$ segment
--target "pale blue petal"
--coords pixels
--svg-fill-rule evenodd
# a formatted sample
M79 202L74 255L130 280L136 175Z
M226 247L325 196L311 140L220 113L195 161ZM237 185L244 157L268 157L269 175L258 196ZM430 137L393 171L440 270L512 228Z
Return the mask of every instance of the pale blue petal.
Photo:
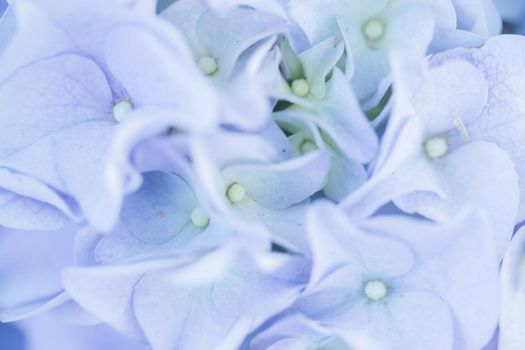
M329 155L322 151L316 151L298 158L275 164L243 164L227 166L221 171L227 183L235 182L242 185L246 190L246 195L262 206L274 210L284 209L292 205L300 202L306 199L318 191L322 188L330 165L330 159Z
M303 281L300 272L300 261L292 258L290 262L291 266L281 270L279 274L259 274L248 265L241 263L223 281L196 289L183 286L166 284L165 273L149 273L135 288L135 295L133 303L137 319L153 347L160 350L177 348L184 349L203 349L219 346L229 349L237 348L248 333L261 324L264 320L285 308L295 299ZM205 331L206 336L196 337L195 334ZM159 316L163 319L162 323L158 322Z
M525 341L525 334L521 331L525 325L525 295L525 273L523 260L525 251L524 235L525 229L522 228L516 233L509 246L502 263L501 272L501 290L502 294L500 323L499 334L499 349L504 350L518 349Z
M69 227L60 231L49 232L35 231L23 231L4 229L0 229L0 275L3 282L0 288L0 307L3 319L12 319L41 308L46 309L45 305L63 292L61 281L61 270L74 264L72 252L76 229Z
M502 256L512 236L517 216L519 200L519 189L514 166L508 155L495 145L483 142L473 142L459 148L438 162L435 166L436 171L443 180L444 198L427 192L418 192L393 200L403 210L410 213L418 213L435 221L443 223L450 222L463 208L472 207L481 209L490 219L490 223L493 230L493 245L496 255Z
M407 243L415 254L419 263L417 267L398 282L408 288L414 288L431 291L449 304L455 319L455 342L460 349L480 349L490 340L495 330L499 315L499 260L494 253L491 230L484 217L476 214L462 212L452 223L441 227L434 224L400 217L380 217L368 221L365 225L367 231L386 234L394 238L401 239Z

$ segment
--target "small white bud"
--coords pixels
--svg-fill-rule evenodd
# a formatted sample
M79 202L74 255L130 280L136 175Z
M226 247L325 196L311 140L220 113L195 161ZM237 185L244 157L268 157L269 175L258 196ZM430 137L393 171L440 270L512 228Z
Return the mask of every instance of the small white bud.
M388 291L388 289L386 285L383 281L379 280L373 280L375 281L370 281L366 283L364 290L365 296L371 300L376 301L383 299L387 295Z
M425 151L428 157L432 159L436 159L441 157L447 154L448 150L448 145L446 141L443 137L435 137L426 141L424 145Z
M207 227L209 223L209 217L205 211L200 207L197 207L192 211L191 216L191 220L192 222L196 227L203 228Z
M363 29L363 33L365 37L368 41L377 41L382 38L385 32L385 26L383 22L377 19L371 19L364 25Z
M291 86L292 92L296 95L300 97L304 97L308 95L310 92L310 87L308 83L305 79L298 79L293 81Z
M226 195L230 202L233 203L237 203L243 200L246 194L246 192L245 188L241 185L237 183L232 183L227 190Z
M211 75L217 72L218 68L217 62L215 58L208 56L202 56L198 61L198 65L202 72L206 75Z
M133 106L129 100L123 100L119 102L113 107L113 115L114 119L118 122L120 122L124 121L128 114L133 110Z

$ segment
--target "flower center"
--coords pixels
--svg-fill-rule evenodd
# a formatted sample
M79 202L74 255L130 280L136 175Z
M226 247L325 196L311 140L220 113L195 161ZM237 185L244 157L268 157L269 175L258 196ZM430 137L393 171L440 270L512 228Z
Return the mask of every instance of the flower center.
M246 192L245 188L241 185L237 183L232 183L234 184L230 185L226 192L227 197L231 203L237 203L243 200L246 194Z
M293 81L291 86L292 92L296 95L300 97L304 97L308 95L310 92L310 87L308 83L305 79L298 79Z
M388 289L386 285L383 281L379 280L374 280L366 283L364 290L364 292L367 298L371 300L376 301L383 299L387 295L388 291Z
M211 75L218 71L218 67L217 62L215 58L208 56L204 56L199 59L197 63L202 72L206 75Z
M302 154L306 154L310 152L314 151L318 148L317 147L314 141L310 140L304 140L300 145L300 147L299 147Z
M435 137L426 141L424 145L425 151L428 157L432 159L436 159L441 157L447 154L448 150L448 145L446 141L443 137Z
M118 122L123 122L126 118L129 113L133 110L133 106L129 100L123 100L114 105L113 110L113 115L114 119Z
M383 22L377 19L370 19L363 27L363 33L366 39L370 41L377 41L382 38L385 32L385 26Z
M192 222L196 227L203 228L207 227L209 223L209 217L205 211L200 207L197 207L192 211L191 216L191 220Z

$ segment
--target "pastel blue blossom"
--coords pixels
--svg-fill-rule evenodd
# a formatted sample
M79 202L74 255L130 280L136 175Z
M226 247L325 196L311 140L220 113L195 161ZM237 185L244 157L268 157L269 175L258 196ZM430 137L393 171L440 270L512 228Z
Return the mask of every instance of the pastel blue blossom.
M402 350L524 350L525 294L523 280L525 204L525 66L525 38L500 32L520 33L525 9L517 0L9 0L9 8L0 0L0 321L12 324L0 327L0 348L14 350L72 349L233 350Z
M388 56L390 52L400 50L409 55L423 56L436 31L448 32L455 29L455 11L450 1L389 1L385 0L369 1L350 1L346 0L312 1L290 0L290 16L301 26L312 44L316 44L331 37L343 38L346 48L346 77L351 80L358 98L370 107L374 107L387 89L389 83L388 76L390 72Z
M234 268L220 281L197 286L176 282L177 266L183 267L185 260L180 258L144 261L128 264L119 264L96 267L84 267L72 268L64 271L63 280L67 291L81 305L104 321L123 333L135 338L147 340L154 349L204 349L221 346L227 349L236 349L248 334L269 318L291 304L306 281L308 268L302 260L292 257L285 257L287 263L281 266L278 272L260 273L251 264L241 260L237 261ZM196 337L194 334L205 331L205 336ZM159 323L159 316L163 321Z
M1 138L0 155L0 166L16 176L27 176L42 184L34 196L11 187L3 189L27 203L28 209L52 212L47 206L58 202L49 195L42 197L43 191L69 197L61 200L61 207L67 202L77 203L83 213L92 224L102 229L109 229L116 220L120 198L111 195L105 173L106 163L112 163L105 156L118 123L123 121L132 109L161 108L164 115L172 116L172 124L182 129L195 130L208 129L216 124L215 96L205 79L201 77L187 47L178 34L155 19L125 8L120 8L110 2L79 2L68 5L53 1L37 4L28 0L20 0L13 6L17 16L17 33L0 59L0 101L4 107L0 113ZM119 175L126 193L137 188L137 183L126 183L127 173ZM19 222L32 212L19 209ZM188 80L199 96L187 91ZM204 95L208 103L200 103ZM44 218L43 225L49 225Z
M336 201L340 201L358 188L368 179L368 175L363 165L360 163L349 159L343 155L334 147L324 140L317 127L311 123L300 122L302 115L298 112L297 120L293 119L294 113L286 114L291 119L283 118L284 114L277 113L275 116L283 128L290 133L289 139L291 146L291 153L293 157L299 157L314 151L320 149L330 155L330 167L327 178L322 190L327 197Z
M284 118L304 120L312 123L318 127L325 135L340 151L346 158L362 163L366 163L371 159L377 149L377 137L360 108L352 88L341 71L336 65L343 55L343 44L337 44L331 38L297 55L285 47L283 48L287 73L283 75L277 71L274 93L277 98L294 103L291 107L275 114L277 121Z
M194 283L218 280L231 268L231 264L240 256L246 256L264 269L264 265L272 262L268 255L271 250L271 238L262 226L252 225L244 227L238 224L233 224L223 217L217 216L207 207L201 206L193 190L185 179L172 173L157 172L144 173L144 182L140 190L126 197L123 206L119 222L112 232L105 234L88 229L77 239L85 242L83 251L89 256L92 245L96 244L89 264L107 265L124 261L150 257L170 256L195 252L195 260L187 262L194 265L193 269L197 272L199 276L193 276L188 272L186 277L179 277Z
M491 338L498 321L498 260L493 253L491 235L481 216L464 213L447 225L442 226L416 219L399 216L384 216L368 220L357 227L335 206L326 202L319 202L308 215L308 231L313 251L313 262L312 273L308 286L293 308L346 341L350 348L385 349L481 349Z
M525 151L525 145L522 140L525 133L525 121L523 117L525 110L524 100L525 96L525 80L521 62L514 57L521 57L525 52L525 37L514 35L502 35L489 39L481 48L465 49L457 49L437 55L430 63L435 66L447 61L455 61L459 60L468 62L476 67L480 74L486 79L488 86L487 102L480 113L471 120L464 120L465 127L469 134L469 138L474 141L481 140L496 144L510 155L514 163L516 171L519 176L520 194L522 198L525 191L525 168L523 162L523 155ZM525 203L520 200L519 222L525 218Z
M261 43L272 43L277 35L286 31L286 23L282 18L270 13L244 7L234 8L222 17L211 10L205 0L179 0L162 12L161 16L177 26L183 33L192 49L194 58L203 74L212 80L220 96L222 123L249 130L258 130L264 127L268 120L271 110L271 105L264 78L261 74L261 67L264 63L269 46ZM254 45L263 44L255 49Z
M304 230L304 214L309 205L309 198L323 187L330 165L330 156L322 150L316 150L297 158L280 160L276 159L261 159L262 152L254 152L257 148L253 141L245 142L239 139L231 145L236 149L219 148L220 138L197 139L194 144L194 163L198 184L207 194L206 199L216 216L230 217L234 225L244 225L251 222L264 224L277 243L298 252L307 253L307 242ZM279 153L286 150L287 144L277 148L278 142L274 149ZM286 138L280 142L287 142Z
M274 95L278 98L294 104L281 111L274 113L274 118L285 130L295 135L290 138L296 149L295 156L303 154L313 149L322 149L331 154L332 162L328 180L323 189L325 194L336 200L340 200L362 183L366 176L362 165L371 160L377 148L377 136L360 108L351 86L336 65L343 55L343 44L335 45L334 40L329 39L297 55L293 52L286 42L282 41L281 49L285 66L282 73L276 66L274 89Z
M489 85L484 76L475 66L464 61L451 60L415 76L411 70L407 75L414 83L410 85L399 84L394 95L394 107L387 130L383 138L382 147L375 164L374 174L369 182L347 198L343 204L354 217L366 217L392 199L400 209L410 213L417 213L442 223L450 222L464 207L478 207L490 217L494 235L494 247L501 257L512 234L517 218L519 199L518 178L512 161L507 153L487 138L483 139L477 138L472 124L477 122L485 130L489 130L483 114L491 104Z

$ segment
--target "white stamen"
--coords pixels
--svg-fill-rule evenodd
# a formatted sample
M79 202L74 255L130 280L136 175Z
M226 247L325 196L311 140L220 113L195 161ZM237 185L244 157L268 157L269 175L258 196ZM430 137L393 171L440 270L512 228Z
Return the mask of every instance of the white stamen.
M363 33L367 40L372 41L377 41L382 38L385 32L385 26L383 22L378 19L370 19L363 27Z
M237 203L243 200L246 194L246 192L245 188L241 185L237 183L233 183L233 184L229 186L226 193L227 197L231 203Z
M462 120L460 118L456 118L453 122L453 125L457 128L465 143L470 142L470 136L468 131Z
M113 107L113 115L114 119L118 122L123 122L126 118L129 113L133 110L133 106L129 100L123 100L119 102Z
M314 141L310 140L307 139L302 142L299 147L302 154L306 154L310 152L314 151L318 148L317 147Z
M200 207L197 207L192 211L191 216L191 220L192 222L196 227L203 228L207 227L209 223L209 217L205 211Z
M202 56L198 61L198 65L202 72L206 75L211 75L217 72L218 68L217 62L215 58L208 56Z
M364 290L364 292L367 298L371 300L376 301L383 299L387 295L388 291L388 289L386 285L383 281L379 280L374 280L366 283Z
M447 154L448 150L448 145L446 141L443 137L435 137L426 141L424 145L425 151L428 157L432 159L436 159L441 157Z
M308 83L305 79L298 79L293 81L291 86L292 92L296 95L300 97L304 97L308 95L310 92L310 87Z

